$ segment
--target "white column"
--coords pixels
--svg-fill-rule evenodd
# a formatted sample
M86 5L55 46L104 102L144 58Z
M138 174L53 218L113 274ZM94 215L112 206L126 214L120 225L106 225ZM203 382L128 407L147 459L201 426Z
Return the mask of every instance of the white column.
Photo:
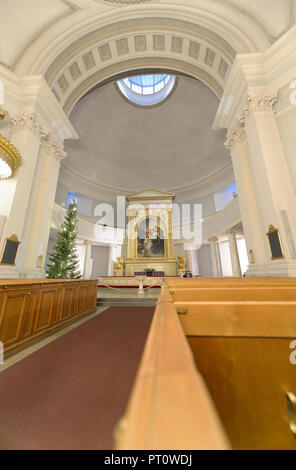
M0 277L4 278L9 277L19 277L18 265L23 247L23 235L35 173L38 159L40 144L40 139L45 133L44 129L37 122L33 115L26 116L18 115L10 120L13 127L10 139L11 143L16 146L20 153L22 158L22 163L16 170L11 178L1 181L0 192L0 211L1 215L5 215L7 218L1 239L1 250L3 246L5 239L15 234L21 242L20 249L16 261L18 267L10 267L0 266Z
M187 249L185 250L186 258L186 262L188 269L192 272L193 276L195 276L199 274L198 258L197 254L197 250L193 247L190 247L189 245L189 249ZM187 247L188 248L188 244Z
M296 276L295 248L296 244L296 196L286 158L283 148L276 119L273 108L277 101L276 96L250 96L248 100L249 114L245 122L245 126L250 154L250 163L254 184L256 199L261 221L261 230L265 235L265 246L268 259L265 265L261 267L261 274ZM266 235L270 224L279 229L284 254L285 258L280 260L272 260Z
M227 232L229 242L232 271L234 277L241 277L242 275L238 251L237 244L235 231L231 230Z
M186 249L185 251L186 261L186 265L188 269L191 273L193 273L193 269L192 254L192 250L190 249Z
M66 155L61 148L57 146L56 142L51 139L44 139L41 147L37 167L33 184L25 226L23 234L23 244L18 263L18 268L20 272L26 272L28 277L33 278L45 277L44 265L49 236L53 208L60 165L60 161ZM38 267L38 261L43 263Z
M220 277L219 263L217 250L217 246L218 238L216 237L211 237L208 241L210 242L211 250L211 254L213 273L213 277Z
M92 242L87 240L86 242L85 240L85 250L84 269L83 276L85 279L89 279L91 277L92 263L91 254L92 246Z
M243 228L245 236L247 251L253 250L256 264L261 265L267 262L268 256L265 237L266 236L262 229L255 192L249 159L250 159L247 143L246 133L243 126L235 126L232 130L225 146L231 150L232 161L238 193L238 199L242 221Z

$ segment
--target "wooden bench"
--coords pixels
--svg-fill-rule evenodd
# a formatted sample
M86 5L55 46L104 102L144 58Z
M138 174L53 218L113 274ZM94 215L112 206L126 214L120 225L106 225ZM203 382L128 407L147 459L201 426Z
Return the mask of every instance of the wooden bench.
M292 433L287 405L286 394L291 393L296 396L296 367L290 360L293 345L296 338L296 278L274 278L176 279L169 278L167 283L174 299L174 304L179 314L179 319L187 338L194 356L197 367L205 380L234 449L296 449L296 436ZM296 411L295 416L290 418L296 422Z
M215 409L208 391L201 376L195 366L193 357L181 326L171 297L166 287L162 287L160 297L157 305L137 376L124 418L119 422L116 433L116 450L161 450L228 449L229 443Z

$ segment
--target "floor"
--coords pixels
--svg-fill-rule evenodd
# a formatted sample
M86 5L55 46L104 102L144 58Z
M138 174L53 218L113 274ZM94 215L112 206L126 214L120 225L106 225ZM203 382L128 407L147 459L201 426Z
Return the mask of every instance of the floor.
M153 307L135 307L112 307L104 310L100 309L90 318L81 320L80 325L70 326L67 332L60 332L28 350L9 359L5 363L0 374L0 449L112 449L114 444L114 430L126 407L137 371L154 311Z

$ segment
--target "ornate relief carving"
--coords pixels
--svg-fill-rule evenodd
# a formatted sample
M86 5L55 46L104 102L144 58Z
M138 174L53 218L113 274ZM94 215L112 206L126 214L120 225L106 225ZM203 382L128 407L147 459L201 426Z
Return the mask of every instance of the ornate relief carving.
M43 150L45 153L50 154L59 161L63 160L67 155L67 154L57 143L50 135L46 135L48 136L42 141L42 146Z
M278 99L277 96L273 95L263 95L261 96L249 96L248 99L248 105L251 110L255 112L266 111L272 111Z
M47 137L48 133L48 132L41 122L36 118L35 114L9 114L9 121L12 126L16 129L21 129L26 128L30 130L37 136L40 140Z
M230 131L229 135L224 145L230 150L232 149L233 145L237 144L240 145L244 144L246 141L246 135L244 127L239 125L234 127L233 127Z
M35 114L9 114L9 122L15 129L19 130L24 128L28 129L37 136L42 144L43 148L46 152L50 153L59 161L65 158L67 154L56 141L41 122L36 118Z
M245 143L246 139L245 127L246 127L251 111L256 113L261 112L272 111L274 106L277 102L277 96L273 95L261 95L257 96L248 96L248 104L243 107L240 112L236 118L237 123L230 131L227 139L225 143L226 148L231 150L234 144L241 145Z

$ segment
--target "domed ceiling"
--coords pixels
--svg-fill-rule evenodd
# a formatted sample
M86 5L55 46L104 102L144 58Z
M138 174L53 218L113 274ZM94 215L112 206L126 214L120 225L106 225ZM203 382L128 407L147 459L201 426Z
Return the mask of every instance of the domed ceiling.
M202 83L189 77L179 76L176 87L167 100L156 106L147 108L136 106L127 101L113 83L109 83L96 89L83 98L73 109L70 118L79 136L79 140L68 142L65 149L69 156L62 162L64 168L81 177L81 188L72 188L83 193L83 179L114 190L118 192L131 192L147 188L156 188L169 191L181 192L191 190L195 192L201 187L209 194L213 186L214 191L228 183L234 178L229 152L224 148L225 131L211 130L219 102L213 92Z

